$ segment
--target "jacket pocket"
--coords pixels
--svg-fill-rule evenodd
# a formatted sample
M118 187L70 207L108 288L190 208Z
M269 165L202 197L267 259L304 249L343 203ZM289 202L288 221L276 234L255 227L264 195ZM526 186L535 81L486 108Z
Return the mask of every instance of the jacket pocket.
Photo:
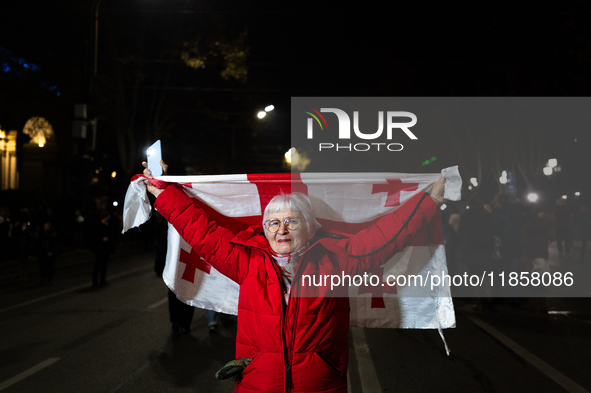
M246 374L252 370L252 366L251 365L260 354L262 352L258 352L258 353L254 355L248 364L242 371L237 379L238 382L240 383L244 374Z
M317 350L314 350L315 353L326 366L330 369L338 376L343 380L346 380L346 374L344 374L335 366L329 361L327 357Z
M245 369L249 367L252 362L254 362L255 359L259 356L261 352L257 352L259 353L256 353L250 361L248 365L247 365Z
M260 354L262 352L259 352L255 354L252 358L248 364L245 368L245 370L249 368L250 366Z

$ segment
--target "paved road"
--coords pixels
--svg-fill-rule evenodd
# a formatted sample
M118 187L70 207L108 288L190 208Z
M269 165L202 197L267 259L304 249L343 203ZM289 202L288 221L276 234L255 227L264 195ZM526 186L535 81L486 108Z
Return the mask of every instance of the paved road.
M96 290L90 288L91 255L86 252L72 252L59 259L54 284L42 287L32 280L24 284L9 281L12 271L6 265L0 273L0 392L232 392L234 387L230 381L219 382L213 378L215 371L234 356L235 324L222 328L219 335L209 335L204 312L197 309L190 336L171 337L166 298L166 288L153 272L153 254L139 251L137 246L128 244L121 247L109 267L109 286ZM591 302L587 299L525 299L520 309L502 303L487 312L476 312L466 299L455 299L457 328L444 331L452 356L446 356L443 343L436 330L351 329L349 383L351 392L540 392L591 391ZM559 259L553 250L553 268L576 269L577 275L585 275L591 262L581 265L570 259Z

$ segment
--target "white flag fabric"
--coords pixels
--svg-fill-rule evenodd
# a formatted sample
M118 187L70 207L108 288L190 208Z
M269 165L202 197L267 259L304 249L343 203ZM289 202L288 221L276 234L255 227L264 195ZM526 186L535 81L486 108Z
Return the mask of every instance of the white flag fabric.
M315 216L327 232L343 234L353 234L372 225L382 216L392 212L418 192L430 190L441 174L363 173L304 173L296 174L221 175L211 176L158 176L157 181L178 183L183 186L186 194L195 199L218 224L237 232L253 225L261 226L264 208L274 195L289 192L302 192L309 196ZM449 285L424 286L416 293L416 287L408 286L398 281L397 285L353 286L349 288L351 311L350 326L402 328L433 328L438 329L455 327L455 316ZM179 299L193 306L237 315L239 285L227 278L193 251L169 223L167 262L162 278ZM413 277L428 284L430 276L447 274L441 222L439 218L428 228L423 228L410 245L373 273L381 277L384 284L390 276ZM141 191L143 184L141 176L135 176L127 192L124 210L124 232L149 219L149 204L146 191ZM458 200L462 182L456 166L441 171L446 180L446 197Z

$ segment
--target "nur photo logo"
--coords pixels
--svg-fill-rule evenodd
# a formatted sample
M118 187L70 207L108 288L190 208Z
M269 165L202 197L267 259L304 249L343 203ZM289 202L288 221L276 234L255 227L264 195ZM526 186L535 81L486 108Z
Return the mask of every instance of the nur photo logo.
M322 137L325 141L327 136L325 133L329 130L329 125L323 113L330 113L335 115L338 122L338 140L334 143L330 142L322 142L318 144L319 151L329 150L342 151L367 151L374 150L401 151L405 147L400 143L394 143L390 142L397 133L401 130L410 140L418 140L417 136L409 129L417 123L417 117L414 113L406 111L378 111L378 122L377 131L373 132L363 132L360 128L360 111L353 111L353 132L356 137L363 140L371 140L377 142L365 143L339 143L340 140L351 140L351 118L347 112L338 108L320 108L320 110L306 106L301 106L305 109L303 112L311 117L307 117L307 139L314 139L314 128L323 132ZM335 120L334 116L327 116L332 124ZM375 140L383 140L384 129L386 142L379 142ZM329 134L331 137L336 139L337 135Z

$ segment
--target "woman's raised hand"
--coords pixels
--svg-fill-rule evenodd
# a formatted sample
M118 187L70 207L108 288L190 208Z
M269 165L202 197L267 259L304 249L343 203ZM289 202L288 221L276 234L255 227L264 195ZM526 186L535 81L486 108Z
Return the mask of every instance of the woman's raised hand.
M148 191L156 197L163 191L163 189L159 189L153 186L148 180L144 179L144 183L146 184L147 188ZM148 164L144 161L142 164L144 168L143 175L148 179L153 179L152 173L151 172L148 168ZM167 175L168 165L162 160L160 160L160 164L163 170L163 175Z
M430 196L433 200L438 206L444 203L445 199L444 200L445 180L443 177L440 177L434 185L432 189L431 188Z
M142 165L144 168L143 175L150 179L154 178L153 177L151 171L148 169L148 165L146 161L144 161L143 160ZM167 175L168 165L162 160L160 160L160 166L162 167L163 171L162 175Z

